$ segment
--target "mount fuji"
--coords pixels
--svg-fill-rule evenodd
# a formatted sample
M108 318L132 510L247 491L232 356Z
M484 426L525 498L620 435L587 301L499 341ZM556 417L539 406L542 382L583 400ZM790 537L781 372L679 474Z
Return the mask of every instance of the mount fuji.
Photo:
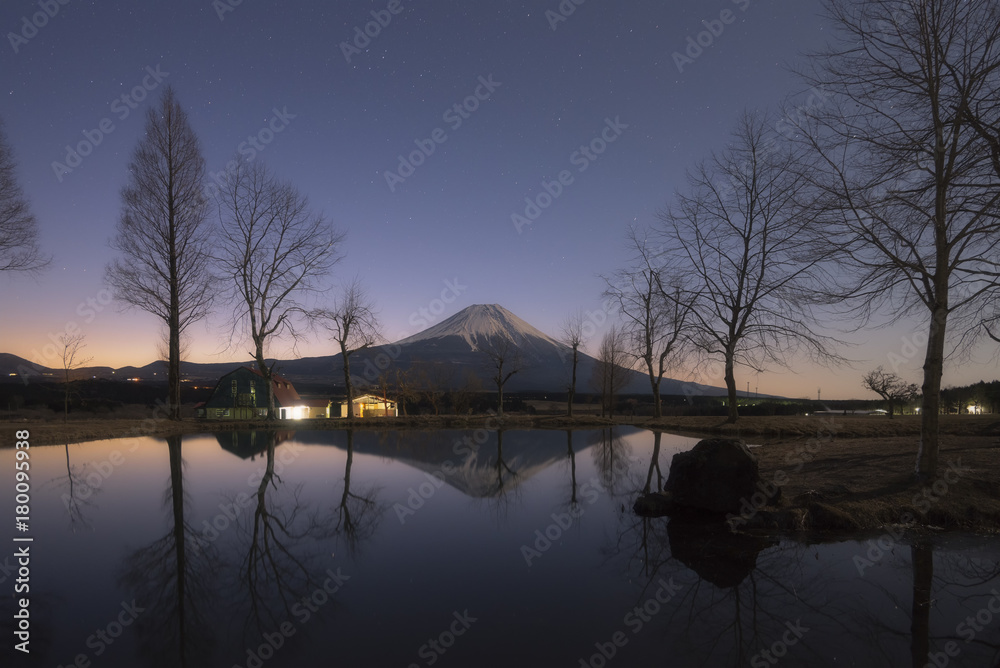
M515 345L521 358L521 368L505 385L505 391L564 391L568 388L572 371L572 351L570 347L539 330L499 304L471 305L441 322L395 343L371 348L354 354L351 363L352 374L372 383L387 362L402 368L411 368L415 365L432 365L440 370L452 369L451 380L454 388L460 386L466 380L459 372L466 370L477 375L486 391L493 390L488 363L482 349L495 339L506 339ZM684 394L685 389L696 394L724 395L724 389L688 383L664 378L661 388L661 394ZM583 393L591 391L590 383L597 360L581 351L578 355L577 376L577 391ZM646 374L629 370L623 393L650 393L650 386ZM334 366L341 369L338 355L331 360Z
M529 391L562 392L568 389L572 368L572 350L566 345L541 331L501 306L490 304L471 306L418 333L393 343L376 346L354 353L351 358L351 370L358 390L373 384L384 371L419 369L432 375L435 383L444 389L460 389L467 386L471 374L477 376L485 392L496 389L490 379L490 369L483 348L491 341L506 339L515 345L521 359L521 369L504 385L507 392ZM277 361L276 371L293 382L318 386L343 387L342 357L338 354ZM76 370L79 376L101 378L135 378L156 382L165 379L165 362L155 362L143 367L126 367L119 369L92 367ZM189 381L213 383L241 363L181 363L182 376ZM43 377L59 377L62 371L43 367L11 355L0 355L0 374L18 376L26 372ZM664 378L661 384L661 394L725 396L725 389ZM577 369L577 392L583 394L593 392L591 380L598 361L580 350ZM627 383L620 392L627 394L650 394L649 380L643 372L627 370Z

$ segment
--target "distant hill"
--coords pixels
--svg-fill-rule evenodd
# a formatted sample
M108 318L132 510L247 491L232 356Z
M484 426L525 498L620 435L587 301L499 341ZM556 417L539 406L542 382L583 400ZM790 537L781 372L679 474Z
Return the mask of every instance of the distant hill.
M351 355L351 372L359 385L375 382L382 369L420 369L434 376L438 384L451 389L463 388L473 374L485 390L492 390L487 360L481 349L491 339L506 338L515 344L522 358L522 369L509 380L504 389L513 392L535 391L564 392L569 386L573 354L569 347L544 333L500 305L471 305L428 329L396 342L367 349ZM342 357L338 354L278 361L276 370L294 383L343 387ZM76 371L78 376L125 380L136 379L146 382L166 381L166 364L158 360L143 367L90 367ZM0 354L0 375L12 377L33 375L54 380L61 379L62 370L42 367L14 355ZM190 383L213 384L224 374L239 366L241 362L207 363L181 362L182 376ZM661 387L661 394L716 396L725 395L725 389L664 378ZM580 351L577 370L577 392L592 392L591 379L598 360ZM627 369L628 382L621 392L628 394L649 394L649 379L642 373Z

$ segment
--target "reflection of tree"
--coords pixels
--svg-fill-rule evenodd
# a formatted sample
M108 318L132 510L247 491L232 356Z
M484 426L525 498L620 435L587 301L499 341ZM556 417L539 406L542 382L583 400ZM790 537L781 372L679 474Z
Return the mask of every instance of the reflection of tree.
M51 482L59 484L64 480L68 487L68 493L61 494L61 500L67 511L71 530L75 532L79 528L93 528L84 514L84 507L92 505L90 498L94 493L101 492L100 488L92 489L85 481L85 467L79 467L72 465L70 459L69 444L65 443L65 448L67 475L63 477L58 477Z
M634 489L629 480L631 473L631 448L620 434L616 434L614 429L601 430L601 440L593 449L594 464L599 474L602 485L607 492L613 496L618 496L624 493L633 494Z
M808 548L795 544L778 545L771 539L733 535L723 522L716 526L682 524L666 518L639 517L630 510L620 513L617 533L604 551L608 561L624 564L631 580L640 583L634 605L643 605L667 582L677 585L679 590L653 622L670 636L671 656L680 665L747 666L756 652L780 639L787 630L786 623L800 617L811 628L825 628L824 632L807 634L796 649L796 656L810 656L818 662L826 658L818 654L824 635L844 633L849 619L842 610L842 595L819 572L814 576L802 566ZM607 437L594 455L604 486L614 485L614 495L633 499L663 484L663 474L660 465L660 434L654 434L649 464L640 471L629 468L626 450Z
M653 431L654 440L654 444L645 484L643 488L643 493L648 494L651 490L651 485L654 469L657 475L657 481L656 490L659 491L663 489L663 475L661 470L659 461L662 436L662 432Z
M989 591L1000 576L1000 560L977 557L956 549L936 552L934 542L927 537L917 537L910 546L909 551L912 574L912 592L910 597L896 593L876 578L865 577L864 583L879 595L876 600L886 601L882 609L910 611L909 618L866 611L861 616L863 627L871 628L871 643L879 648L884 662L892 662L896 655L886 648L885 638L895 638L900 645L908 644L912 665L922 667L928 664L928 653L941 650L948 641L955 641L961 648L961 665L979 665L1000 648L1000 643L985 633L979 633L971 640L957 632L957 625L968 616L974 616L990 596ZM931 633L932 610L937 612L936 617L946 620L942 632ZM883 555L883 560L899 570L907 568L903 563L896 563L891 549Z
M573 432L570 428L566 430L567 442L567 453L569 458L570 466L571 482L570 497L568 506L570 510L576 510L579 506L577 495L576 462L573 446Z
M351 491L351 473L353 462L353 430L347 430L347 455L342 496L335 512L337 519L332 531L335 536L343 538L346 547L352 555L356 554L362 542L374 534L382 518L385 506L379 503L377 498L379 490L373 485L359 491Z
M911 655L914 668L920 668L926 664L930 648L930 614L932 602L931 593L933 578L933 550L929 542L918 540L911 547L913 567L913 593L911 623Z
M281 498L280 477L275 471L275 450L277 435L267 431L269 439L266 454L266 466L256 491L251 498L252 514L241 513L235 523L239 553L245 555L238 570L238 586L248 598L249 613L246 617L245 633L255 626L258 633L273 631L279 624L292 616L292 606L316 585L310 574L309 557L301 554L300 546L311 543L308 539L318 537L315 525L310 523L300 498L301 487L292 490L288 501Z
M215 579L215 569L218 559L214 548L199 538L196 531L185 520L185 500L183 488L183 466L180 436L167 437L170 474L170 484L163 499L170 510L171 527L163 537L134 552L123 561L121 582L132 591L138 606L145 609L135 620L142 653L150 665L187 665L191 660L206 657L213 642L208 607L213 595L211 584Z
M506 517L514 501L520 497L520 488L518 482L518 473L505 461L503 453L503 437L504 433L502 429L495 431L497 439L497 451L495 468L496 472L496 481L494 489L487 493L486 497L498 521Z

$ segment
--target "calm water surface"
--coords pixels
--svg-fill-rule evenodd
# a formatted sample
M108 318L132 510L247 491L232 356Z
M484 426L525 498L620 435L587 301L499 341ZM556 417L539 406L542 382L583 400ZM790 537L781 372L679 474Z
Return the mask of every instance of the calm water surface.
M137 438L31 449L30 656L13 651L14 532L8 529L0 564L4 637L1 665L78 666L594 666L989 666L1000 665L1000 540L962 536L915 542L903 537L816 545L749 539L634 516L630 507L639 492L663 485L673 453L692 447L695 439L622 427L611 431L507 431L230 433L169 439ZM0 497L12 512L14 452L0 450Z

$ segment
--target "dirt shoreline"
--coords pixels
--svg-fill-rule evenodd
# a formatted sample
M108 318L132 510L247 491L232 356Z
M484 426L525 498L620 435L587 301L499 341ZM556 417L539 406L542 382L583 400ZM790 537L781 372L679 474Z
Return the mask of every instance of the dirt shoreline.
M849 534L894 531L900 528L928 531L947 530L1000 535L1000 416L942 416L939 477L919 484L912 475L919 441L920 424L918 416L901 416L891 420L880 416L826 415L741 418L736 424L727 424L719 417L618 418L535 416L512 415L499 422L494 416L429 416L352 420L313 420L277 422L274 428L295 430L356 428L369 430L495 428L500 425L505 429L592 429L620 424L693 435L719 435L742 438L761 447L754 448L763 481L782 481L782 500L773 507L748 507L746 528L763 532ZM0 421L0 447L13 447L17 430L29 430L31 445L48 445L137 436L157 437L262 427L260 422L187 420L84 419L52 422Z

